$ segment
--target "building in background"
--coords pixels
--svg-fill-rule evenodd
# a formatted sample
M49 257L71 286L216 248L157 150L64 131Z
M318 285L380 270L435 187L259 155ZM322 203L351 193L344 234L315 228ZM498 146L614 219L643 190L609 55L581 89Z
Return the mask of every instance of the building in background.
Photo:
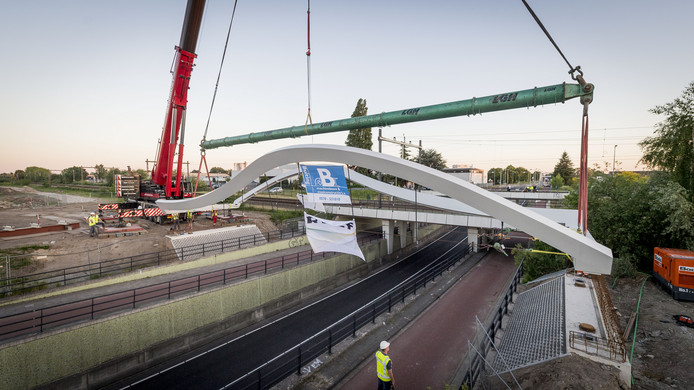
M485 174L483 169L471 167L470 166L454 164L452 168L448 168L441 170L444 172L452 175L468 182L475 184L480 184L485 183Z

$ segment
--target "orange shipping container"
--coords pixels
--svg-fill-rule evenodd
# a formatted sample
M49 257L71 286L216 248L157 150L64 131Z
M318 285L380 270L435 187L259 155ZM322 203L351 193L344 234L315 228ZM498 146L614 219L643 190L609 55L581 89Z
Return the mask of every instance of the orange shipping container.
M656 280L667 288L675 299L687 300L694 301L694 252L687 250L655 247L654 250L653 273Z

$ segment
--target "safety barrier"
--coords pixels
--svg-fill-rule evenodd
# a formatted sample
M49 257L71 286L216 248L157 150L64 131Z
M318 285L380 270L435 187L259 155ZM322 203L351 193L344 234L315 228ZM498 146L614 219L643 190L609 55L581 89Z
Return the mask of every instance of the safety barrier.
M293 229L289 230L279 230L258 234L186 246L175 249L154 252L133 256L102 261L50 271L16 277L5 278L0 281L0 290L4 291L5 296L46 289L56 285L56 287L80 283L106 276L110 276L130 272L152 266L157 266L175 261L184 261L188 259L194 259L214 253L222 253L250 246L297 237L305 234L305 229ZM24 258L32 256L8 256L6 262L8 267Z
M385 293L334 324L286 351L270 361L223 387L223 389L267 389L280 382L285 378L293 374L302 375L302 368L324 353L331 354L334 346L349 337L355 338L358 330L369 323L375 323L377 317L386 312L390 312L398 302L404 303L406 298L411 295L416 295L418 289L425 288L427 284L434 281L435 277L440 276L456 263L464 259L471 249L468 245L461 244L426 269Z
M517 286L521 283L522 277L524 273L523 268L523 262L520 263L515 274L510 281L505 294L500 300L496 310L483 331L478 329L472 345L478 351L472 350L468 350L465 360L466 373L463 378L462 382L458 388L465 386L469 389L473 389L484 369L485 362L484 358L492 348L490 338L493 340L502 326L503 317L508 313L508 307L513 301L513 296L517 290Z
M297 253L226 268L139 288L116 293L6 316L0 318L0 340L13 338L30 334L40 333L65 325L102 318L120 311L129 310L162 301L179 297L185 294L223 285L254 276L267 274L335 255L333 252L314 253L311 249ZM382 238L376 234L359 239L360 245Z
M569 343L570 347L584 352L588 354L607 358L613 361L621 363L626 362L626 349L624 343L621 339L615 340L607 339L583 332L570 331L569 338Z

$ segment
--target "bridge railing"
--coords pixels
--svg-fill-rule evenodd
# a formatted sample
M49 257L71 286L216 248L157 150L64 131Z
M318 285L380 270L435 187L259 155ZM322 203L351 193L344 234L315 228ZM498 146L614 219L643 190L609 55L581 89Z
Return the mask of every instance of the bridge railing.
M270 361L223 387L223 389L231 388L238 389L268 389L292 374L302 375L308 371L308 367L318 357L324 353L332 354L332 348L340 342L350 337L355 338L358 330L368 324L374 324L378 316L386 312L390 312L394 305L405 302L406 298L411 295L416 295L418 290L423 288L458 262L463 260L471 249L469 245L461 245L454 250L448 253L445 258L423 272L416 275L390 290L334 324L286 351Z
M485 322L483 330L479 328L471 344L475 349L468 350L465 357L463 366L466 371L458 388L465 386L469 389L473 389L479 379L481 374L485 371L485 363L484 359L493 347L489 338L494 340L497 334L502 327L502 321L504 317L508 312L508 308L511 303L524 274L523 267L523 262L522 260L514 275L509 282L505 294L499 298L496 309Z
M62 326L102 318L112 314L179 297L183 295L223 285L255 276L268 274L335 255L334 251L315 254L311 249L292 254L235 266L125 291L82 300L6 316L0 317L0 340L8 339L42 332ZM359 239L360 246L382 238L379 235L374 234Z

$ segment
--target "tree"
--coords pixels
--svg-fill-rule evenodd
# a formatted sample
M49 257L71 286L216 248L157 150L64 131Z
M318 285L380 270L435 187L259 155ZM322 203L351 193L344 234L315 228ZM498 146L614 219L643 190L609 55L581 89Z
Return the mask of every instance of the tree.
M31 181L29 182L38 183L48 183L50 180L51 174L49 169L32 166L26 168L25 173L26 177Z
M423 149L421 153L421 164L438 170L442 170L446 168L446 162L443 158L441 154L434 149ZM418 162L419 158L413 156L412 161Z
M515 167L511 165L508 165L504 170L505 179L506 183L512 183L516 182L518 177L517 175L517 171Z
M523 167L519 167L517 168L516 169L516 174L518 178L519 181L530 181L530 171Z
M589 181L590 190L588 194L588 225L591 233L597 241L612 249L615 258L620 258L614 263L627 262L631 267L650 272L652 268L653 247L666 247L688 249L694 249L694 205L687 199L687 191L680 185L662 174L651 177L643 177L629 171L614 175L597 175ZM577 198L574 194L564 199L568 207L577 207Z
M112 186L114 185L115 179L115 175L123 173L117 168L110 168L107 172L104 177L106 181L107 185Z
M77 182L86 178L88 174L85 169L81 167L73 166L74 167L64 169L60 172L63 178L63 183L70 184L74 182Z
M560 174L555 176L553 176L550 182L550 185L554 191L558 189L564 185L564 181Z
M95 167L95 173L97 181L98 182L100 182L107 178L106 177L108 173L108 169L103 166L105 165L101 164L95 164L94 169Z
M560 158L559 162L555 165L553 173L553 177L559 175L563 180L563 185L569 185L571 182L571 180L575 175L576 170L573 166L573 164L566 151L564 151Z
M524 273L523 282L531 281L537 278L550 273L565 269L569 266L569 258L553 247L541 241L537 240L532 244L533 250L547 252L557 252L555 253L543 253L530 251L518 243L511 252L518 266L523 260L523 269Z
M217 167L213 167L208 171L211 173L222 173L224 174L228 173L228 170L223 169L225 168Z
M639 143L644 154L640 161L651 167L657 167L670 173L676 182L689 191L690 195L694 194L694 80L689 85L680 97L669 103L653 108L650 112L659 115L666 115L665 121L656 125L656 136L648 137Z
M366 128L361 128L353 130L350 130L345 143L348 146L370 150L371 150L373 145L371 129L370 127ZM367 115L368 108L366 105L366 100L360 98L351 116L353 118ZM356 171L367 176L369 172L367 168L357 166Z
M151 173L152 172L139 168L141 169L136 169L134 172L134 174L140 175L140 176L143 180L147 180L150 179ZM173 174L175 175L175 170Z
M373 145L371 127L366 128L361 128L353 130L350 130L345 143L348 146L371 150ZM360 98L351 116L353 118L367 115L368 108L366 105L366 100Z
M493 168L488 171L487 177L492 180L494 185L502 183L501 182L503 172L503 168Z

